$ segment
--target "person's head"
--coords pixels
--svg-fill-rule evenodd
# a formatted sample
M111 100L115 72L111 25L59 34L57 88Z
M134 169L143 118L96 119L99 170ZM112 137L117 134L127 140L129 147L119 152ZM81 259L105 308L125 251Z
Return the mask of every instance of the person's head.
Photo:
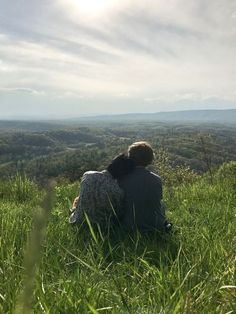
M135 165L134 161L129 158L128 157L128 156L124 154L120 154L112 160L112 161L107 168L108 172L111 174L114 179L119 179L125 175L130 174L128 173L132 172L135 167Z
M151 164L154 158L154 153L152 148L150 144L144 141L139 141L141 142L136 142L129 146L128 151L128 157L134 161L137 167L138 166L142 166L146 167L147 165Z

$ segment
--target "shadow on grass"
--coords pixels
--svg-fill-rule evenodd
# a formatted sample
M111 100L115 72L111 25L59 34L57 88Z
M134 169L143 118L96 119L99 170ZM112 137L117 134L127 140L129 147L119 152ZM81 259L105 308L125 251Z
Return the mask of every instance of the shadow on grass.
M79 247L89 247L94 248L94 251L103 256L104 264L124 262L122 261L134 263L136 259L142 259L154 266L159 267L162 265L171 265L176 258L181 244L177 241L176 232L167 233L153 232L141 234L140 232L128 232L119 226L111 227L106 229L102 229L98 226L84 224L82 225L73 227L75 231L76 235L75 245Z
M142 234L138 232L131 233L121 229L118 229L114 235L113 232L107 240L108 245L104 246L104 255L109 259L113 261L119 261L126 257L133 259L140 258L157 267L159 267L161 263L166 265L172 263L175 259L178 253L179 247L174 234L161 233L156 231L156 232ZM106 250L109 245L112 249L112 255L110 250Z

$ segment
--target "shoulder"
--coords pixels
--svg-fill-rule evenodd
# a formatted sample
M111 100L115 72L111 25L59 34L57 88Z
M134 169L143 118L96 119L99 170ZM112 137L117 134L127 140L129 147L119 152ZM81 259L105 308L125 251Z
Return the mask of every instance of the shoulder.
M162 181L160 176L153 172L149 171L150 175L156 180L161 182Z
M81 179L82 182L87 181L95 180L96 179L104 175L100 172L96 171L88 171L84 173L82 177L82 181Z
M153 179L161 181L161 177L155 173L151 171L146 168L142 167L138 168L137 169L136 171L137 171L142 175L144 176L153 178Z
M162 180L160 176L157 174L153 172L148 170L149 169L145 169L146 175L150 181L154 182L160 185L162 184Z
M86 171L83 175L83 176L96 175L102 173L102 172L97 171L93 171L89 170L91 171Z

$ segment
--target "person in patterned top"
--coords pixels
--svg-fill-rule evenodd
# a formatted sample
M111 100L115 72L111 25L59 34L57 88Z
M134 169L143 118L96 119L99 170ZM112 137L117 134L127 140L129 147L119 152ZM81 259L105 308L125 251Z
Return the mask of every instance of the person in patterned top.
M80 187L80 194L74 201L69 220L70 224L81 223L86 220L86 215L91 223L102 225L106 225L110 221L121 218L123 214L123 206L124 192L119 186L117 180L132 172L135 166L134 162L124 154L121 154L114 158L106 170L100 172L98 171L88 171L83 174Z

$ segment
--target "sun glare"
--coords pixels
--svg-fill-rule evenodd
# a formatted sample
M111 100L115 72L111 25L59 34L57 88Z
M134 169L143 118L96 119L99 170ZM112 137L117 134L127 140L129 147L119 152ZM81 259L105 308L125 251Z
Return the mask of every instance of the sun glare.
M74 4L79 12L79 13L89 15L99 15L110 9L114 5L116 1L114 0L72 0Z

